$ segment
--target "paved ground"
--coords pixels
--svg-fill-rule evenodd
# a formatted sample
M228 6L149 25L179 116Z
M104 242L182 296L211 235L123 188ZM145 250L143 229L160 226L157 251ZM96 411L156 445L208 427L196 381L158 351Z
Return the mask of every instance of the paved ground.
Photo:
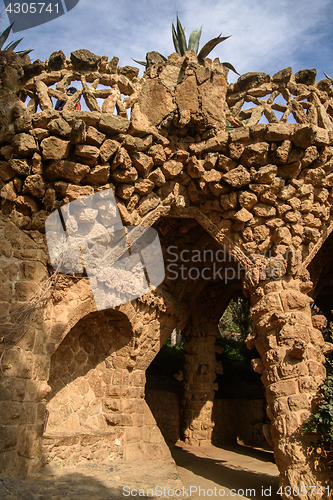
M24 481L31 492L35 495L37 500L125 500L129 498L156 497L155 488L160 484L168 490L183 487L174 462L146 462L141 463L126 463L120 462L106 465L89 462L72 467L49 467L38 476ZM160 499L170 498L166 495L159 495Z
M238 499L243 498L256 499L269 498L273 500L282 499L275 493L278 489L278 470L274 462L273 453L269 451L253 449L237 445L223 449L212 446L204 448L182 445L172 448L172 453L177 465L177 469L183 484L188 488L193 487L193 500L202 499L205 491L207 498L213 489L214 494L212 498L231 497ZM203 488L201 493L199 487Z
M273 500L281 499L275 494L278 488L278 472L271 452L237 446L226 449L217 448L213 446L203 448L181 445L172 447L172 454L177 464L161 462L127 463L112 463L105 465L90 462L71 468L47 468L38 477L30 478L24 481L37 500L122 500L129 498L155 497L159 499L174 498L186 498L188 494L194 500L198 500L206 497L215 498L228 497L238 499L243 498L256 499L269 498Z

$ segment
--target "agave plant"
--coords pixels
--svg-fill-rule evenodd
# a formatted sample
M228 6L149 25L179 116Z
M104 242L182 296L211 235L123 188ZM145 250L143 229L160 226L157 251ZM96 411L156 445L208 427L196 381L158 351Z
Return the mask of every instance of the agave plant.
M177 14L177 30L174 25L174 20L172 23L172 34L174 46L176 51L180 56L184 55L186 51L194 50L198 57L198 60L202 60L209 55L210 52L220 43L230 37L228 36L222 38L221 34L217 37L207 42L201 49L199 53L199 43L202 31L202 27L199 29L195 29L190 35L188 42L187 42L185 34L185 30L182 25ZM227 62L223 62L222 64L236 73L239 74L231 64ZM144 66L148 66L146 62L133 59L136 62ZM163 59L168 60L161 54L160 54Z
M9 36L11 30L14 23L13 23L5 29L1 34L0 32L0 50L14 50L17 46L23 39L23 38L20 39L14 42L10 42L7 46L3 48L3 46ZM17 51L16 54L23 58L25 55L30 53L33 49L29 49L31 50L27 50Z

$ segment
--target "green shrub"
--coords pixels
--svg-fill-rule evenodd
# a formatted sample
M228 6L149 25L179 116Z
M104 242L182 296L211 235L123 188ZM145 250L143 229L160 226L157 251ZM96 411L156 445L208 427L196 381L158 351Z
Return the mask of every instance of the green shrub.
M253 328L253 323L251 315L251 305L249 301L239 296L236 300L231 300L219 322L219 328L222 338L225 334L236 333L244 340Z
M327 376L320 390L319 397L319 403L308 420L306 420L302 428L302 433L312 435L313 439L309 447L308 452L314 459L315 466L318 471L324 472L328 472L332 485L333 459L333 361L331 356L326 357L326 364ZM333 325L331 322L326 331L326 333L331 341L333 340Z
M217 376L217 381L219 388L215 397L225 398L254 399L260 399L264 398L264 390L260 375L252 370L251 359L260 357L255 348L249 350L242 339L238 340L224 336L222 337L215 343L223 347L223 353L216 355L217 361L221 360L223 368L223 374Z

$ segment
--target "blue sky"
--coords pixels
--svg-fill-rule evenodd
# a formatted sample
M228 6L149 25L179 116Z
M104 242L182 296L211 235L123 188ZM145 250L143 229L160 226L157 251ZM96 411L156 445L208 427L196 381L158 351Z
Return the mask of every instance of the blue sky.
M171 24L176 15L177 11L188 36L193 29L203 26L200 48L207 41L221 33L232 37L217 46L211 54L212 58L219 57L221 61L230 61L241 74L250 71L261 71L272 74L290 65L294 72L306 68L316 68L318 72L317 80L323 79L322 69L333 77L333 31L331 27L333 16L333 0L239 0L231 0L223 2L207 0L187 0L183 1L171 0L128 0L117 1L103 0L80 0L79 4L69 12L61 17L45 24L12 35L11 39L24 38L18 49L34 48L30 58L45 60L54 51L61 49L68 57L73 50L85 48L99 55L107 55L110 59L115 55L119 57L121 67L128 64L135 65L130 57L143 60L147 51L156 50L167 56L174 51L171 36ZM2 31L9 23L6 15L1 22ZM237 77L230 73L229 80L234 82ZM0 0L0 10L5 7Z

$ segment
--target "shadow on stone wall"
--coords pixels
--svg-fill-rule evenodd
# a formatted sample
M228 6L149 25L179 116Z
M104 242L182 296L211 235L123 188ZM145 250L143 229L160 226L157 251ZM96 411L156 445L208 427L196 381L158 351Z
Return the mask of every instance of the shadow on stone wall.
M212 437L212 442L215 446L219 446L227 444L236 443L257 447L265 447L267 444L263 432L263 427L265 415L264 412L264 400L224 399L215 399L213 409L213 420L215 424Z
M213 406L212 419L215 424L212 435L212 444L218 447L224 447L225 445L240 444L251 447L267 447L267 442L263 433L263 426L265 417L263 400L225 399L214 399ZM169 445L175 444L181 437L181 420L180 416L181 412L181 394L169 391L159 391L146 388L146 401L152 412L158 426Z

